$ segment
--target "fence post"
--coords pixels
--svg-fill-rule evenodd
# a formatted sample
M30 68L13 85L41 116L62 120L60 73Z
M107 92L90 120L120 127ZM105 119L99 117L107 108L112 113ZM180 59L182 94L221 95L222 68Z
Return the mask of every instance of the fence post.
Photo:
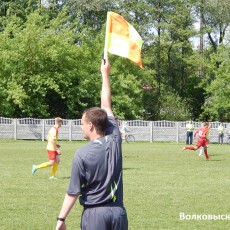
M177 132L176 138L176 142L179 143L179 124L180 123L176 122L176 134Z
M69 120L68 124L69 122L69 141L72 141L72 120Z
M45 139L45 121L46 120L42 119L42 141L46 140Z
M151 120L149 124L150 124L150 143L154 142L153 141L153 123Z
M14 139L17 140L17 119L13 119L14 123Z

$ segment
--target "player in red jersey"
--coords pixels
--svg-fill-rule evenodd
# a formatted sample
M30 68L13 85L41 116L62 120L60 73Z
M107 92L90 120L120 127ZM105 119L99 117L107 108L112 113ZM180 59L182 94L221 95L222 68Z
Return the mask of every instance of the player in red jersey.
M195 146L187 146L183 147L183 151L188 149L189 150L196 150L201 147L204 147L204 153L206 157L206 160L210 159L209 158L207 150L208 144L208 134L211 127L211 123L210 125L209 122L205 122L203 126L194 133L194 138L198 132L198 137L199 135L197 142Z

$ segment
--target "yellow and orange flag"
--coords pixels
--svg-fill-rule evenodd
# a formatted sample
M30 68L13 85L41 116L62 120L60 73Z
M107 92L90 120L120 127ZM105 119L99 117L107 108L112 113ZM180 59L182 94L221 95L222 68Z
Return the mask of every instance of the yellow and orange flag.
M143 69L141 58L142 39L138 33L133 26L126 21L122 16L116 13L112 12L108 12L107 15L106 33L105 44L105 52L107 52L120 56L130 59Z

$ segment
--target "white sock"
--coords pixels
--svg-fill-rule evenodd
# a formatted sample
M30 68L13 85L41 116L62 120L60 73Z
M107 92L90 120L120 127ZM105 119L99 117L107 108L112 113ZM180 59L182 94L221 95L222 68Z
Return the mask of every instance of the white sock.
M199 156L202 156L204 153L204 148L202 146L199 153Z

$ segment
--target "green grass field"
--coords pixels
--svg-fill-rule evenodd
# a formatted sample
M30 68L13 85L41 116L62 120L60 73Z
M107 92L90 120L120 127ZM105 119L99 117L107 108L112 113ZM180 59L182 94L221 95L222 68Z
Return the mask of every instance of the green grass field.
M184 145L175 143L135 143L129 144L123 143L124 202L127 210L130 230L177 229L221 229L230 229L230 201L229 197L230 185L230 146L226 144L222 146L215 144L210 144L209 153L211 157L210 161L206 161L204 157L198 157L198 151L180 151ZM60 142L62 151L61 162L57 174L58 180L49 180L50 168L39 170L32 177L31 172L32 165L47 161L46 149L46 142L38 141L24 141L0 140L0 173L1 177L0 188L0 230L51 230L55 228L56 220L69 182L72 160L75 150L85 143L83 142ZM68 230L79 229L82 208L77 201L66 221ZM181 220L180 213L187 215L225 215L229 215L229 219L225 220L192 220Z

